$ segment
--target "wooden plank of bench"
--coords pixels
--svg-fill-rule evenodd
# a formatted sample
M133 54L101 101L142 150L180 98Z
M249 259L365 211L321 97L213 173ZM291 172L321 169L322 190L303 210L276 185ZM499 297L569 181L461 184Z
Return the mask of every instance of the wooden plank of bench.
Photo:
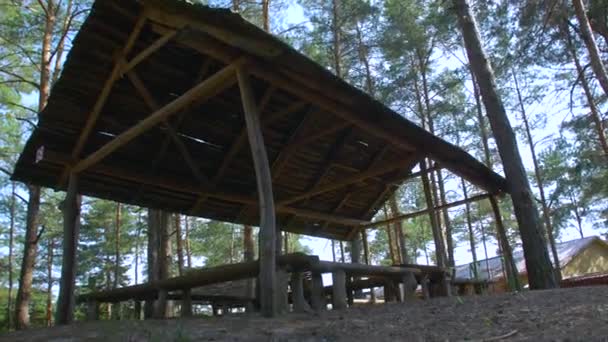
M159 290L174 291L192 288L219 283L256 277L259 272L259 265L258 261L247 262L200 269L191 271L185 275L151 283L142 284L104 291L89 293L78 296L78 302L86 302L89 300L94 300L98 302L118 302L136 298L143 299L143 298L154 297ZM289 271L308 270L318 261L318 257L310 256L300 253L294 253L277 257L277 264L286 267Z
M349 275L362 276L373 276L396 277L401 277L408 273L421 274L420 269L416 268L402 267L369 265L361 264L343 263L324 261L320 261L313 266L313 270L322 273L333 273L334 271L341 270Z

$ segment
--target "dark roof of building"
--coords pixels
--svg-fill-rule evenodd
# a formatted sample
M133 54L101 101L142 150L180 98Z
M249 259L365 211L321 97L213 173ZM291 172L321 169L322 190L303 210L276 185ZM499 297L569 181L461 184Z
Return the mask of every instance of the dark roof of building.
M594 242L599 242L607 245L605 241L596 236L592 236L584 238L557 243L556 247L560 265L563 268L577 255ZM503 277L503 272L502 257L498 256L492 258L480 260L477 263L478 276L480 280L495 280ZM455 273L455 279L473 279L473 262L468 264L456 266ZM513 251L513 258L519 273L526 273L525 259L522 251Z
M239 58L244 58L261 111L262 130L272 170L278 225L287 231L346 240L357 225L370 221L380 206L424 156L490 192L507 191L506 181L463 150L431 134L344 81L276 38L227 10L211 8L175 0L148 0L142 3L134 0L97 0L75 39L60 78L54 86L48 103L16 166L13 179L56 189L66 188L65 177L71 167L149 116L154 111L135 86L135 76L146 89L150 98L160 106L171 103L191 88ZM87 195L218 220L255 225L259 223L256 193L256 182L238 87L235 81L208 98L190 103L162 124L153 126L100 161L80 172L79 192ZM124 63L130 63L156 43L160 47L115 82L90 133L86 134L86 124L119 55L145 9L146 21ZM84 135L83 149L77 153L75 147Z

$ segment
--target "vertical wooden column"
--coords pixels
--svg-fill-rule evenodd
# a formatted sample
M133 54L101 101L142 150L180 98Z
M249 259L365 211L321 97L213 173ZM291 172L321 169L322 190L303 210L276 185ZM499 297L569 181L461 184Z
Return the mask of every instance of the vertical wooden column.
M423 296L423 298L427 300L431 298L429 286L429 282L430 283L428 275L423 275L420 282Z
M304 297L303 278L303 274L300 272L293 272L291 275L291 281L292 299L294 312L302 313L303 312L310 312L311 310L310 306L309 306Z
M323 283L322 274L317 272L313 271L312 275L311 298L311 305L313 310L317 311L326 310L326 300Z
M288 289L289 281L289 277L287 271L283 268L278 268L276 272L276 289L275 293L276 299L276 312L279 314L283 314L289 311Z
M61 277L57 305L56 320L56 324L60 325L69 324L73 321L73 312L75 301L74 293L77 262L76 256L80 225L80 198L77 194L78 182L78 176L70 172L67 191L65 199L62 205L63 217L63 251Z
M186 289L182 291L181 311L180 313L182 317L191 317L192 315L192 306L191 289Z
M237 69L237 75L245 117L247 132L256 174L260 215L260 231L259 235L260 243L259 259L260 265L259 279L260 285L260 305L262 315L268 317L276 316L276 301L274 295L276 291L276 252L275 248L276 232L275 212L270 168L263 138L261 125L252 87L247 73L242 66Z
M332 283L333 281L332 290L332 306L334 310L339 310L347 308L346 280L346 273L342 270L335 270L332 274Z
M99 304L97 301L91 300L93 301L88 301L87 304L86 319L89 321L94 321L99 319Z
M410 300L415 299L416 295L415 294L416 289L418 284L416 280L415 276L412 272L408 272L405 276L404 274L402 281L403 281L403 293L402 297L404 302Z
M141 308L142 310L141 301L137 299L134 302L134 308L135 316L135 320L141 320Z

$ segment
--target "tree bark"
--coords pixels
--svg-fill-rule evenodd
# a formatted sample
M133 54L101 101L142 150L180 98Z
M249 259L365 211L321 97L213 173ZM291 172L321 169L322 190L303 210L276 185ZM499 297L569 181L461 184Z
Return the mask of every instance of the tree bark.
M37 186L28 185L29 195L26 218L26 228L24 244L24 248L19 281L19 287L17 293L15 305L15 328L19 330L28 328L30 324L29 308L31 296L31 291L33 276L33 270L37 254L38 236L38 216L40 201L40 188Z
M521 287L518 276L519 272L513 259L512 252L503 223L499 207L496 198L493 196L489 198L491 206L495 216L496 229L500 250L501 250L505 266L506 276L510 289L516 291L520 291ZM546 248L545 244L542 245Z
M606 96L608 96L608 74L600 56L599 50L598 48L587 17L585 7L582 0L573 0L574 11L580 26L580 35L589 53L592 69Z
M340 16L340 0L332 0L332 21L333 45L334 69L335 72L338 77L342 77L341 62L341 32L339 20Z
M21 271L19 283L19 287L15 304L15 326L18 330L28 328L30 324L29 309L29 303L31 296L31 292L33 269L37 253L37 246L38 216L41 190L38 186L29 185L29 198L26 219L26 231L24 244L23 259L21 265ZM50 91L50 84L51 70L50 66L51 60L51 51L53 32L56 19L53 1L48 1L47 3L41 55L38 110L40 113L46 105Z
M176 245L178 260L178 274L179 276L183 275L184 269L184 255L182 235L181 226L181 215L175 212L175 227Z
M605 157L608 159L608 143L605 135L603 122L598 108L595 103L592 92L586 77L575 48L568 27L564 24L561 29L563 35L570 55L575 65L577 72L579 78L591 113L591 117L596 127L597 134L600 145Z
M478 263L476 248L475 235L473 230L471 214L470 203L467 201L465 204L465 214L471 252L472 257L473 261L473 276L476 281L479 277L477 266L477 261ZM468 193L464 179L465 178L461 178L461 184L463 191L464 199L468 201Z
M120 244L121 222L121 204L116 202L115 232L115 248L114 277L113 282L114 280L113 288L119 288L120 268Z
M447 264L447 258L445 252L445 248L443 243L443 239L439 225L437 221L437 215L434 211L429 212L429 217L431 225L432 233L435 246L435 250L436 262L438 266L445 267ZM434 204L430 186L429 181L427 170L426 161L422 161L420 164L421 176L425 198L427 208L433 208Z
M159 261L160 239L159 232L160 234L160 210L148 209L148 218L147 241L147 283L154 282L159 280ZM144 316L148 319L154 317L154 300L146 300L144 308Z
M269 14L269 10L270 0L262 0L263 23L263 27L264 31L269 32L270 32Z
M192 255L190 242L189 235L190 229L190 225L189 223L190 221L188 217L186 217L185 222L185 243L186 249L187 265L189 269L192 268Z
M13 327L13 313L12 309L13 305L12 301L13 279L13 259L14 249L13 251L14 243L15 220L16 210L16 187L15 182L11 182L11 198L9 212L9 243L8 266L8 289L7 308L6 315L8 328L9 332Z
M46 323L47 327L52 326L52 296L53 298L52 289L54 283L52 271L53 267L54 254L55 242L54 238L50 238L48 242L47 263L47 290L46 313Z
M482 98L488 114L497 145L503 164L522 241L530 289L556 288L557 284L544 240L542 236L542 228L533 198L526 172L518 149L516 139L501 99L498 94L494 75L489 61L481 44L481 40L472 11L467 0L453 0L454 5L465 43L467 54L479 85Z
M542 214L545 225L545 230L550 246L554 265L556 280L561 282L561 268L559 258L556 247L555 237L551 220L549 207L546 199L541 171L537 158L535 148L535 144L532 135L528 119L516 74L513 71L513 77L523 122L532 158L535 176L540 195L540 199L542 210Z

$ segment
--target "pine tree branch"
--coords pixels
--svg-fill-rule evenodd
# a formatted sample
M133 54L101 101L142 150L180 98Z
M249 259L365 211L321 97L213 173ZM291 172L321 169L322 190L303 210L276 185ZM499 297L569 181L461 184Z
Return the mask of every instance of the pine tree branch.
M0 72L8 75L15 78L14 82L15 81L19 81L17 82L28 84L33 86L37 89L39 90L40 88L39 84L30 80L28 80L25 78L21 76L10 71L4 69L0 69Z

